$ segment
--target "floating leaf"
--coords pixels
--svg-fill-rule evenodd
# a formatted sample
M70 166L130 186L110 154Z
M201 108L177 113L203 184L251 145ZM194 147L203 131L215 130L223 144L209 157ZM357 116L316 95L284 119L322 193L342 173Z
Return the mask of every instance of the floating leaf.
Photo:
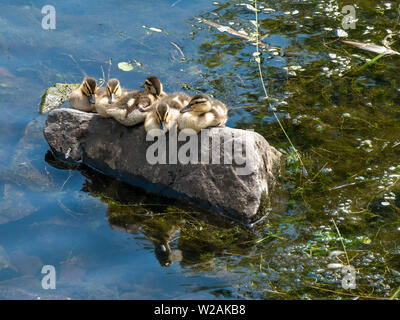
M391 54L400 55L400 53L391 49L386 48L386 47L368 43L364 43L358 42L353 41L341 40L342 42L356 47L360 49L376 53L381 54L389 55Z
M118 68L122 70L127 72L133 70L134 66L133 67L132 63L128 62L122 62L118 63Z

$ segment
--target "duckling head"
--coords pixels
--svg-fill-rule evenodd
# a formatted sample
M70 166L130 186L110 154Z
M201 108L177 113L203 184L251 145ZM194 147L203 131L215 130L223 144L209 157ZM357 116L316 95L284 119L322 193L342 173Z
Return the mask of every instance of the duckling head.
M163 90L163 86L161 82L157 77L153 76L146 78L145 82L144 83L141 87L145 89L148 94L151 94L157 97L161 96L164 92Z
M181 114L189 111L202 114L203 113L209 112L212 108L212 103L211 98L207 95L203 93L199 93L192 97L192 98L187 106L180 110Z
M122 94L122 91L119 80L114 78L112 79L110 79L107 84L107 92L109 99L109 103L113 103L117 101L116 100L120 98Z
M91 104L95 104L96 100L95 99L95 95L97 88L97 82L95 78L89 77L85 77L81 85L81 89L82 93L88 97Z
M169 108L168 104L162 103L158 105L156 109L156 114L158 119L160 123L160 128L163 133L166 133L167 131L167 125L169 122L170 118L169 113L170 115L170 106Z

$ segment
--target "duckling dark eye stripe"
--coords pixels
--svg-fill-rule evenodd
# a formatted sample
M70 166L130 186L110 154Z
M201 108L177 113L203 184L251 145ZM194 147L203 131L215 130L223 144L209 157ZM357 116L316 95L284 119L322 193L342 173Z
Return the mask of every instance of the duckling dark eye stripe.
M193 102L192 101L191 105L196 105L197 104L204 103L207 101L205 100L197 100Z
M87 82L85 82L86 90L90 93L91 93L91 89Z

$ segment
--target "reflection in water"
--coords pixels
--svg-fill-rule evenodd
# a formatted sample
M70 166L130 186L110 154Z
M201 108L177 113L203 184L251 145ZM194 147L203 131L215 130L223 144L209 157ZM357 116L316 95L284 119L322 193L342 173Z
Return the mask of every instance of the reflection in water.
M104 175L83 165L64 163L57 160L49 150L45 157L46 162L59 169L79 169L85 179L82 190L94 197L98 197L102 202L107 203L107 217L111 228L137 235L142 235L154 245L154 253L161 266L169 267L176 261L180 262L182 266L189 267L195 264L206 263L217 256L235 253L248 254L254 246L254 232L214 213L197 208L180 201L163 198Z

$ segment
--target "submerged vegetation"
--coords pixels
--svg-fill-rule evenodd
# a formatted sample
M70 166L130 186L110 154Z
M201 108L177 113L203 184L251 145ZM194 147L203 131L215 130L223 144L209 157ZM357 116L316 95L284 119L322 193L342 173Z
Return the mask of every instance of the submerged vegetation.
M266 230L277 236L272 242L259 248L259 253L253 260L255 275L251 278L257 290L250 285L245 296L258 297L257 293L264 292L265 297L290 298L387 298L392 297L398 288L399 250L400 225L397 183L400 177L398 164L400 131L398 113L398 57L371 54L338 41L337 29L341 28L341 5L335 1L312 1L293 6L291 1L272 2L268 1L252 1L252 3L219 3L214 11L203 17L253 36L256 49L249 42L239 41L225 33L213 33L215 43L204 43L201 61L212 69L213 82L217 96L229 90L236 90L236 101L231 101L232 111L237 114L239 128L254 128L287 155L287 163L283 178L288 207L281 215L273 209ZM347 33L356 41L375 43L384 39L389 31L396 40L399 27L393 18L398 16L397 7L373 1L357 5L357 28ZM345 291L341 285L343 265L352 265L356 270L357 289ZM261 49L257 44L260 36L263 42L276 45L283 37L284 49ZM235 72L218 76L218 72L226 70L227 63ZM271 285L266 289L259 272L265 273L265 280ZM257 265L261 256L266 266ZM224 83L224 90L219 90L219 83ZM226 83L237 83L235 89ZM219 57L219 62L215 64L214 57ZM271 281L273 273L277 281ZM236 81L239 74L242 81ZM339 250L341 254L331 255Z

